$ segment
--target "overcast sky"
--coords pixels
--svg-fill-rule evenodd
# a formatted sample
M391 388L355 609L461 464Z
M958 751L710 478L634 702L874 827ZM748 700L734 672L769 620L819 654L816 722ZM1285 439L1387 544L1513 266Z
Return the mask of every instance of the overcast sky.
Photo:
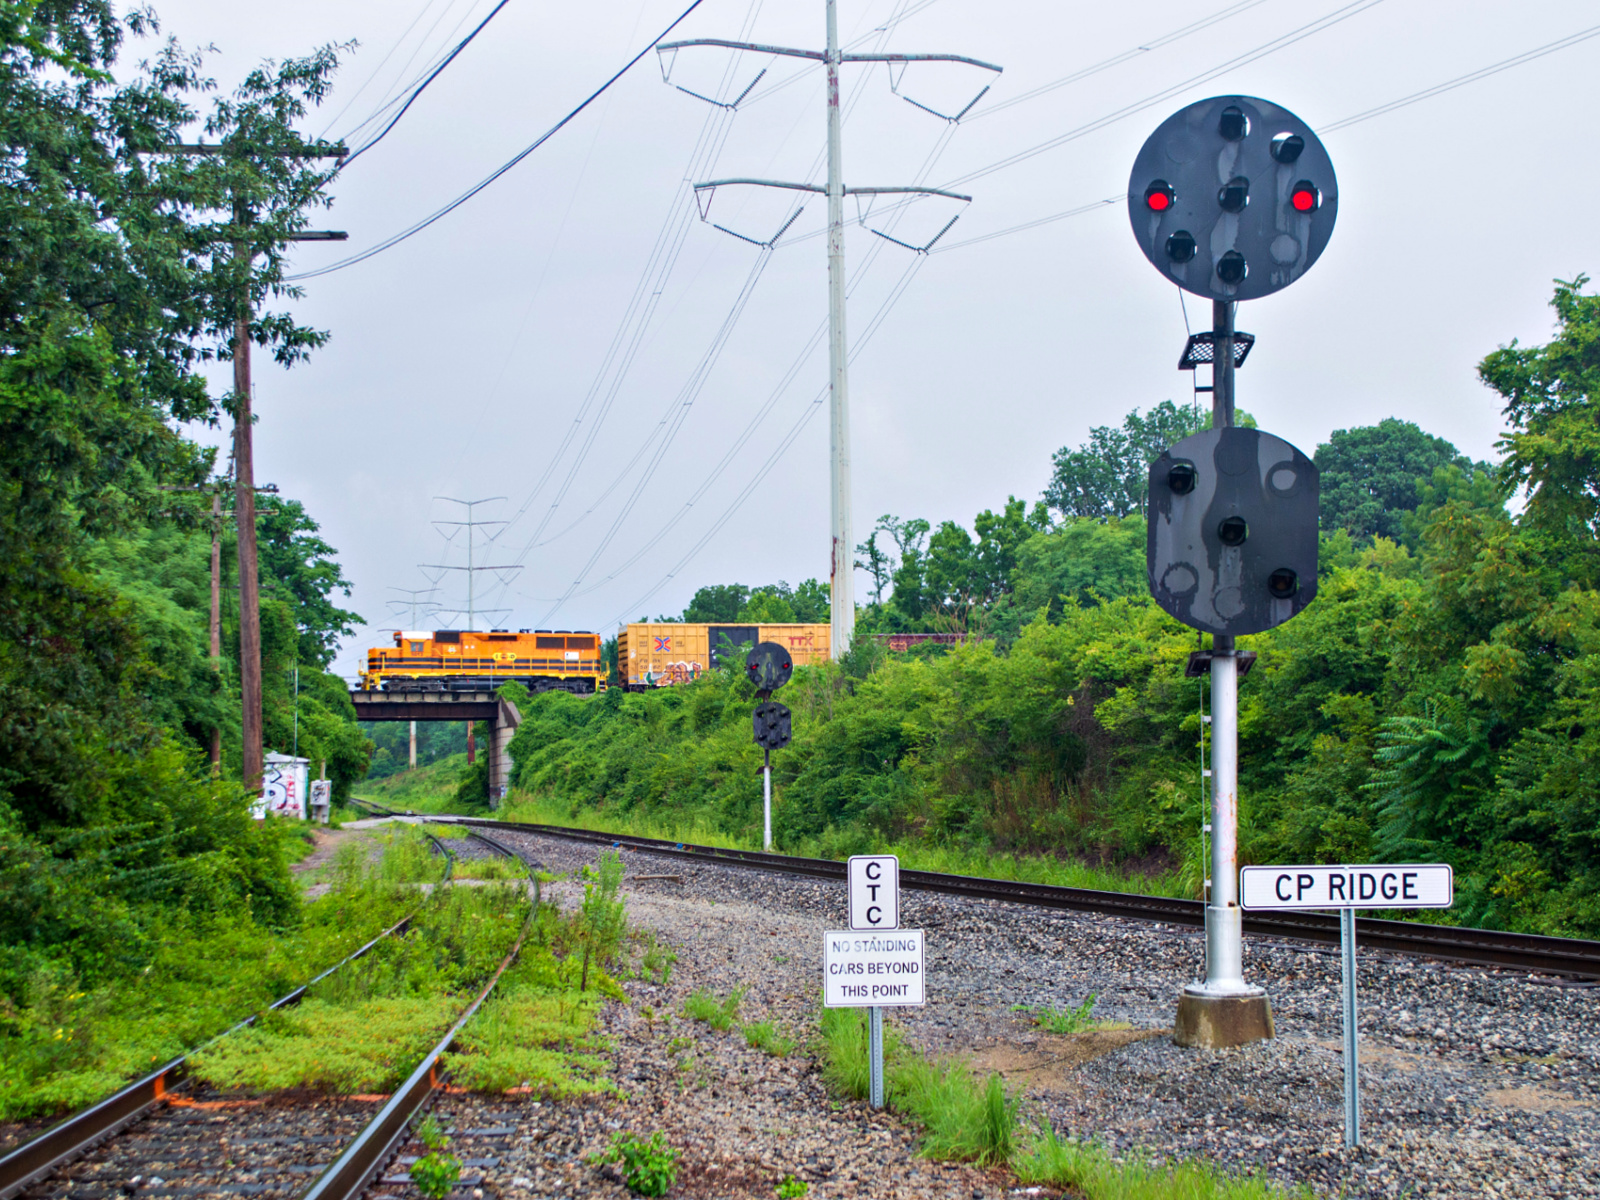
M297 315L332 334L330 345L294 371L257 366L256 475L306 503L341 559L368 627L347 643L336 668L346 673L397 624L389 589L431 586L419 563L466 566L465 534L447 543L432 521L461 519L462 509L434 497L508 497L476 509L496 543L475 551L476 564L522 564L521 573L479 573L476 600L498 626L615 630L616 621L678 611L701 584L828 576L826 351L814 338L826 316L825 202L815 196L770 256L698 219L684 182L739 176L819 181L825 135L821 68L795 60L699 49L678 54L666 83L654 54L542 148L453 215L373 260L309 281ZM1187 332L1178 294L1138 252L1122 202L985 240L984 236L1123 195L1138 146L1170 112L1212 94L1260 95L1321 128L1596 25L1593 0L1279 0L1073 4L999 0L841 0L841 38L861 49L968 54L1005 70L915 66L893 81L884 67L846 67L845 183L950 185L974 198L870 211L847 231L855 539L882 513L959 520L1043 490L1053 451L1164 399L1189 402L1191 377L1174 369ZM1260 339L1238 381L1238 404L1308 453L1333 430L1400 416L1486 459L1502 426L1496 399L1475 380L1475 363L1500 343L1549 339L1551 281L1600 267L1600 161L1591 148L1600 38L1326 135L1341 189L1338 225L1325 255L1292 289L1241 307L1238 325ZM299 246L301 269L329 264L417 221L516 154L665 28L687 0L573 4L512 0L386 138L332 185L337 204L314 224L350 231L348 244ZM304 128L343 137L493 8L492 0L277 0L256 6L168 0L157 5L167 34L217 48L209 67L226 88L259 60L357 39L332 99ZM821 47L822 0L707 0L673 35ZM759 241L792 214L795 195L743 188L718 191L709 219ZM1172 89L1310 25L1309 36L1187 87ZM960 212L934 253L920 257L871 231L920 245ZM434 598L465 609L465 573L451 571ZM767 71L733 115L676 89L731 99ZM988 84L991 90L954 127L904 99L953 114ZM1089 125L1097 128L997 170L974 174ZM1124 62L1030 98L1035 89L1124 55ZM1170 42L1163 37L1230 8L1233 14ZM1187 319L1202 328L1209 306L1190 296Z

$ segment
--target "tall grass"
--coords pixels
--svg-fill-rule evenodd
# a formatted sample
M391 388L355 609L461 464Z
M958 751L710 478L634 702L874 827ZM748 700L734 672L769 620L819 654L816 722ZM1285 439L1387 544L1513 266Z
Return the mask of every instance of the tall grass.
M1234 1179L1201 1162L1162 1163L1140 1154L1116 1156L1096 1142L1062 1141L1048 1125L1030 1132L1020 1119L1021 1094L1009 1091L998 1073L979 1077L959 1058L930 1060L909 1047L891 1023L884 1023L885 1093L887 1105L923 1127L921 1153L931 1158L1011 1167L1022 1184L1044 1184L1066 1189L1085 1200L1285 1200L1312 1196L1308 1187L1291 1191L1257 1178ZM823 1009L818 1042L824 1080L835 1091L854 1099L866 1099L869 1090L868 1021L865 1009Z

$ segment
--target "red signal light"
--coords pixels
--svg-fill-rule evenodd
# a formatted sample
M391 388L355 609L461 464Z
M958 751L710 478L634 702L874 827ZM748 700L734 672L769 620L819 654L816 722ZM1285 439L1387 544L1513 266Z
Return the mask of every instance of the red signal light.
M1145 193L1145 202L1149 210L1159 213L1167 211L1175 201L1175 192L1172 186L1164 180L1157 179L1148 186Z
M1296 183L1291 192L1290 201L1292 206L1297 212L1306 213L1316 211L1320 206L1321 199L1320 192L1311 182L1302 180Z

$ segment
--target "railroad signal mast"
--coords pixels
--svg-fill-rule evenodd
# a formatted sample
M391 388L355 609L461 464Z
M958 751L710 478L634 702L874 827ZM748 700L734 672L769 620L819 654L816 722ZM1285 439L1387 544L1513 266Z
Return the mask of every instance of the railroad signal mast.
M839 67L846 63L882 63L943 62L963 64L998 73L1003 68L965 56L936 54L842 53L838 38L836 0L825 0L826 48L820 51L716 39L694 39L658 44L658 54L694 47L717 47L824 62L826 72L827 152L827 185L747 178L732 178L694 184L697 196L721 186L749 185L825 194L828 206L828 226L831 555L830 564L831 654L836 661L851 647L855 622L848 389L843 199L845 195L907 195L938 196L970 203L971 196L922 186L846 187L843 182ZM916 106L953 123L968 111L977 98L952 117L906 99ZM770 249L797 216L797 212L769 241L754 243ZM909 248L923 254L949 229L949 223L930 243ZM736 108L743 95L730 104L718 106Z
M1212 635L1212 647L1190 655L1189 674L1211 676L1211 861L1206 905L1206 977L1185 987L1179 1002L1174 1038L1181 1044L1221 1048L1274 1036L1270 1003L1263 989L1244 981L1237 845L1238 789L1238 678L1254 656L1237 651L1236 637L1268 630L1296 616L1316 595L1319 474L1310 459L1280 437L1235 426L1235 372L1254 339L1235 331L1237 302L1268 296L1300 278L1326 247L1337 213L1337 186L1331 161L1313 131L1292 113L1265 100L1227 95L1192 104L1161 123L1135 159L1128 194L1131 225L1148 261L1180 288L1213 301L1213 329L1189 338L1179 369L1212 363L1212 426L1170 447L1150 468L1147 567L1150 590L1160 607L1188 626Z

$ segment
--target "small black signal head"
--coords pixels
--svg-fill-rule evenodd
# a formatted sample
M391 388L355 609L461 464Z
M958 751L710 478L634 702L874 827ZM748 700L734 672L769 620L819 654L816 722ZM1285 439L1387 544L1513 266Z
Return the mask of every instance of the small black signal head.
M1292 164L1298 160L1306 146L1305 139L1299 135L1285 132L1277 134L1271 141L1271 155L1275 161L1284 164Z
M1217 277L1225 284L1236 285L1244 281L1248 274L1248 263L1242 254L1235 250L1230 250L1223 254L1217 263L1216 270Z
M1298 574L1290 568L1278 568L1269 575L1267 582L1268 591L1277 599L1287 599L1291 597L1299 590Z
M1187 263L1193 260L1198 250L1197 244L1192 234L1185 230L1178 230L1168 237L1165 244L1165 249L1169 259L1176 263Z
M760 642L749 652L746 662L747 677L759 692L767 693L787 683L791 678L793 667L792 656L788 650L774 642Z
M1225 141L1234 142L1241 142L1250 133L1250 119L1238 106L1230 105L1223 109L1219 119L1218 132Z
M1171 208L1176 199L1176 195L1172 185L1162 179L1157 179L1149 184L1144 193L1146 206L1150 211L1160 213L1164 212Z
M1175 495L1185 495L1193 491L1197 478L1195 464L1180 459L1169 468L1167 476L1168 486Z

